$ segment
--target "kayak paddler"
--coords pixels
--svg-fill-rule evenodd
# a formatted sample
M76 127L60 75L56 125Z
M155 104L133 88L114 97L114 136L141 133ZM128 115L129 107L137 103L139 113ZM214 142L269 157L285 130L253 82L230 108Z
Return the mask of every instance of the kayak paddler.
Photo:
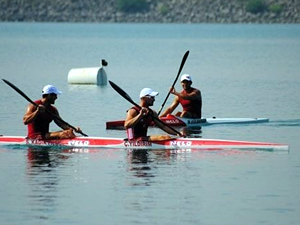
M153 116L156 117L157 119L157 112L151 109L150 106L153 106L156 96L160 93L154 91L150 88L145 88L140 91L140 96L139 94L140 100L139 107L135 106L131 108L127 111L127 115L125 120L124 127L127 132L127 136L129 140L137 140L152 141L172 139L170 135L153 135L147 136L147 132L149 125L153 122L160 128L166 132L172 135L180 135L175 132L167 126L163 124L158 120L153 120Z
M198 89L192 87L192 77L188 74L183 74L181 77L181 85L183 89L181 92L177 92L175 88L173 87L170 88L170 93L174 95L175 95L175 97L173 101L169 107L160 115L160 117L164 117L172 113L180 103L183 109L183 110L176 113L175 115L180 117L189 118L201 118L202 116L202 100L201 91Z
M76 136L73 131L74 131L68 124L64 123L62 119L60 118L58 110L54 106L56 98L57 100L57 95L60 95L62 92L58 90L55 86L51 85L46 85L42 91L42 98L34 102L38 105L38 107L32 104L29 104L23 118L23 124L27 125L28 131L27 137L31 139L58 139L73 138ZM49 126L53 120L59 127L63 129L62 131L49 132ZM75 132L81 132L81 129L77 126Z

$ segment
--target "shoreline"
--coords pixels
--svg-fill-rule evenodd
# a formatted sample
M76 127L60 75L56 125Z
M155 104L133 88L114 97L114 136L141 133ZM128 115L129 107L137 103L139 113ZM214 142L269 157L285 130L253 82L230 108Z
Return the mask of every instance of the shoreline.
M92 0L88 1L82 0L68 0L64 1L58 0L46 0L42 1L36 0L0 0L0 22L49 22L98 23L219 23L229 24L234 23L251 23L272 24L270 23L291 24L300 23L300 1L296 0L257 0L264 1L266 8L258 12L250 12L247 9L247 2L254 0L216 0L212 2L209 0L191 0L187 3L183 0L170 0L150 1L147 6L147 9L136 12L128 12L120 10L117 4L118 0L104 1L106 0Z

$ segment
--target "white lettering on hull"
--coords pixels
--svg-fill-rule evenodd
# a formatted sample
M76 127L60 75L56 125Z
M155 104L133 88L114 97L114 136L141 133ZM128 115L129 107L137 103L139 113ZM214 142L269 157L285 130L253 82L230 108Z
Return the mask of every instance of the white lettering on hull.
M152 143L148 141L125 141L124 144L125 147L137 147L148 146L152 146Z
M85 140L87 141L77 140L72 140L68 142L68 145L75 146L89 146L89 141Z
M46 146L56 146L60 145L60 144L56 142L52 142L52 143L42 140L35 139L35 140L28 139L27 141L26 139L26 144L31 145Z
M181 147L186 146L187 147L192 145L192 142L190 141L172 141L170 142L172 146L176 146Z
M166 120L166 123L169 124L176 124L180 123L180 121L176 119L171 119L169 120L170 119Z
M202 122L204 120L198 119L191 119L193 120L189 120L188 119L187 124L198 124Z

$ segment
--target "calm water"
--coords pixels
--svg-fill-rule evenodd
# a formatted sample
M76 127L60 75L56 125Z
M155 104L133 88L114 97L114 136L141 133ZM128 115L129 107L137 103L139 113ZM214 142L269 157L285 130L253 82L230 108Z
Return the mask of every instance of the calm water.
M32 99L39 99L43 85L53 84L63 91L56 104L63 118L74 126L80 126L84 132L92 136L124 137L124 131L105 130L105 121L125 118L125 112L131 105L121 97L109 86L100 87L92 85L68 85L66 76L71 68L98 67L101 59L108 61L107 73L109 78L120 86L137 102L140 89L150 87L160 92L153 108L159 109L178 71L181 60L186 51L191 50L182 72L192 74L195 86L201 89L204 101L203 110L204 117L269 117L270 123L251 125L219 125L203 127L202 137L211 138L280 142L290 144L290 152L238 151L208 151L170 153L165 151L133 152L93 149L88 151L76 149L63 151L59 150L19 149L0 148L0 225L39 224L160 224L246 225L261 224L267 225L299 224L300 216L300 137L300 76L300 25L206 25L88 24L50 24L0 23L0 65L1 77L10 81L22 90ZM26 128L21 122L27 103L21 96L3 82L0 82L0 135L26 135ZM149 133L163 133L157 129L151 129ZM172 95L167 103L172 103ZM176 88L181 89L178 82ZM55 125L50 129L57 129Z

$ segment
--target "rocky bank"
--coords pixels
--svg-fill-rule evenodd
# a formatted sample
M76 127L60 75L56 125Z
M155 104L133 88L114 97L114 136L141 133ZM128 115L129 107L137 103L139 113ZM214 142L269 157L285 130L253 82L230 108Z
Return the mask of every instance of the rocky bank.
M246 5L248 0L156 0L148 0L148 9L143 11L131 13L125 12L119 9L117 4L119 0L0 0L0 21L9 21L20 22L24 21L35 22L84 22L107 23L300 23L300 0L264 0L267 6L275 5L280 7L280 12L272 10L265 10L264 12L252 13L246 10Z

